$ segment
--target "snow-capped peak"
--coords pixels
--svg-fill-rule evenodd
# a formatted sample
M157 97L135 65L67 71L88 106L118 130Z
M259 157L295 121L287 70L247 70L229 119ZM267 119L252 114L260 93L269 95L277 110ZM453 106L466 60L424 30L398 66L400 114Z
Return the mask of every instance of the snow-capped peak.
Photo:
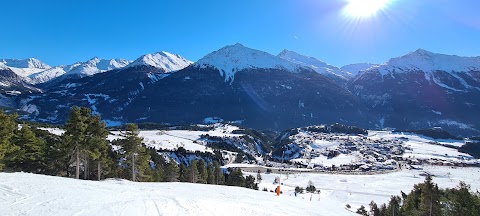
M4 70L9 69L4 63L0 62L0 70Z
M79 74L83 76L89 76L106 71L115 69L122 68L128 65L130 61L122 59L113 59L109 60L101 59L97 57L95 57L83 63L82 63L71 65L65 67L66 70L65 70L67 74Z
M141 66L144 65L152 66L159 69L162 69L165 73L177 71L187 67L193 63L190 61L179 55L170 53L163 51L154 53L142 55L127 67Z
M27 58L29 59L0 59L0 63L2 63L18 75L25 78L28 82L28 76L50 68L51 67L37 59L31 58Z
M418 49L403 56L391 59L387 62L379 66L378 69L381 74L386 74L394 71L399 72L418 71L429 72L437 71L454 72L459 72L480 71L480 57L462 57L454 55L449 55L433 53L422 49Z
M122 68L128 65L131 61L123 59L112 59L110 60L102 59L98 57L95 57L85 62L79 62L69 65L62 65L47 69L37 73L32 74L27 78L30 78L30 82L34 84L42 83L46 82L63 75L77 75L81 77L86 76L90 76L95 74L104 72L115 69Z
M33 58L29 58L27 59L4 59L0 60L2 63L10 67L19 68L45 69L49 69L51 67L37 59Z
M352 74L337 67L328 64L324 62L313 57L302 55L293 51L290 51L285 49L277 56L279 57L300 65L308 67L323 75L332 76L337 77L343 79L348 79L352 77Z
M224 47L207 55L195 63L194 66L202 68L213 67L220 71L220 74L225 77L225 81L232 80L234 79L234 75L238 72L247 69L259 68L266 69L272 68L279 69L283 69L293 72L299 71L300 66L289 61L262 51L257 50L246 47L238 43L237 44Z

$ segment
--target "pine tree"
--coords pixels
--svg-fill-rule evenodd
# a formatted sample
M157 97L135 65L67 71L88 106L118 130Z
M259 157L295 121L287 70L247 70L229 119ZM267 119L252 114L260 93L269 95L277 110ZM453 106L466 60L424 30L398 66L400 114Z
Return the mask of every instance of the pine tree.
M14 120L18 117L15 115L8 115L3 112L3 110L0 110L0 164L0 171L4 169L5 163L4 158L6 154L15 151L15 147L11 143L11 138L13 137L13 133L17 126L17 125Z
M197 183L198 181L199 175L198 171L197 164L196 160L192 160L191 162L190 160L190 164L188 168L188 178L189 182L193 183Z
M198 160L197 163L198 174L198 178L197 183L206 184L207 182L207 172L204 161L202 160Z
M370 205L369 203L370 209L370 215L373 216L380 216L380 210L377 205L374 201L371 201Z
M257 183L261 183L262 179L261 173L259 169L257 172Z
M256 185L255 183L255 179L252 175L248 175L245 179L245 187L247 188L254 189L258 189L257 183Z
M182 182L189 182L190 180L188 178L189 174L188 172L188 168L184 165L186 164L181 163L179 166L179 181Z
M86 118L81 114L87 112L86 108L82 110L74 105L71 110L70 114L65 126L65 132L63 135L63 139L71 153L73 153L75 162L75 179L79 179L80 174L80 170L81 156L84 152L86 148L85 143L85 131L87 127L86 123Z
M215 184L218 185L224 185L225 183L225 176L223 172L220 167L219 163L216 161L213 162L214 170Z
M210 184L215 184L215 174L214 176L215 171L214 168L213 163L209 163L207 167L207 183Z
M138 130L138 126L134 124L128 124L127 126L125 139L121 140L121 144L125 152L126 161L129 166L131 170L131 180L134 181L141 180L149 177L148 176L144 176L146 169L152 169L149 166L149 155L146 154L146 150L142 143L143 138L138 136L139 132Z
M420 206L419 204L420 214L423 215L441 215L440 196L439 190L437 185L432 182L432 178L428 175L425 181L422 186L421 191Z
M241 169L237 168L228 168L228 172L229 172L228 176L226 178L226 185L232 186L236 186L245 187L245 177L244 177L242 172Z
M179 180L179 168L175 162L174 161L170 161L165 167L164 174L165 174L165 178L164 181L169 182L178 182Z
M69 161L69 157L67 149L64 142L62 142L60 136L51 133L47 131L35 128L31 128L37 138L43 140L45 143L45 147L44 151L45 155L44 162L45 160L45 169L42 173L49 175L54 175L67 176L66 171L70 164Z
M20 171L30 172L35 173L42 173L45 168L45 141L37 138L28 125L24 124L20 130L16 131L16 134L13 140L14 145L19 147L17 151L10 153L16 155L12 157L12 163L11 167L16 167Z
M109 164L110 160L108 157L108 152L110 148L107 142L108 130L107 132L105 123L101 121L100 116L95 115L93 116L88 116L87 127L85 132L86 138L86 143L87 147L86 152L87 155L90 160L95 162L97 171L96 175L98 180L101 180L102 170L102 164L104 167Z

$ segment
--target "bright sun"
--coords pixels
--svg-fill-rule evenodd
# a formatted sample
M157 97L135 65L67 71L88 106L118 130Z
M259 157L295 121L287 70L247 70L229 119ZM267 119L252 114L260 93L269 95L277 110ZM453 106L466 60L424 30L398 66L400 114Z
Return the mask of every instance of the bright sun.
M344 12L351 17L364 18L372 16L386 7L389 0L348 0L348 3L344 9Z

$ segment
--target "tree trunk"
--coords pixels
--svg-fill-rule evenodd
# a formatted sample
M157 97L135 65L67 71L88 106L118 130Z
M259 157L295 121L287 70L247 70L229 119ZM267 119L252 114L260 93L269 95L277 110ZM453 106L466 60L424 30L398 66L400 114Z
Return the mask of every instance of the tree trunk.
M97 171L98 171L97 177L98 175L98 181L102 180L101 179L101 165L99 160L98 163Z
M135 177L136 179L135 174L135 156L136 155L132 154L132 181L135 181Z
M76 169L75 178L78 179L79 179L80 171L80 157L78 147L76 150Z
M89 165L88 164L88 160L86 156L85 155L84 162L84 179L87 180L88 180L88 176L89 168L88 170Z

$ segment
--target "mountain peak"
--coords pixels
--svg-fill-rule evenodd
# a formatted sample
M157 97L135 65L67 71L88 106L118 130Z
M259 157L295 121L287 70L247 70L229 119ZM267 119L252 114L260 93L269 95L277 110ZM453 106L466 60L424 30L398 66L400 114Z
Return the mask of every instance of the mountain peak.
M225 81L233 81L235 73L247 69L259 68L266 69L283 69L292 72L296 72L300 67L293 63L263 51L253 49L246 47L239 43L235 43L237 44L226 46L205 56L194 64L197 67L203 68L212 67L217 69L221 75L225 77Z
M165 51L161 51L155 53L142 55L127 67L141 66L144 65L152 66L156 68L161 69L166 73L180 70L188 66L194 62L190 61L177 54L173 54Z
M17 68L22 68L41 69L48 69L51 67L37 59L33 58L28 58L26 59L1 59L0 62L1 62L7 66Z
M440 54L431 52L423 49L416 49L418 50L409 53L405 55L391 59L385 63L379 66L379 72L382 74L386 74L394 71L399 72L417 71L430 72L437 71L454 72L480 71L480 57L464 57L453 55Z

